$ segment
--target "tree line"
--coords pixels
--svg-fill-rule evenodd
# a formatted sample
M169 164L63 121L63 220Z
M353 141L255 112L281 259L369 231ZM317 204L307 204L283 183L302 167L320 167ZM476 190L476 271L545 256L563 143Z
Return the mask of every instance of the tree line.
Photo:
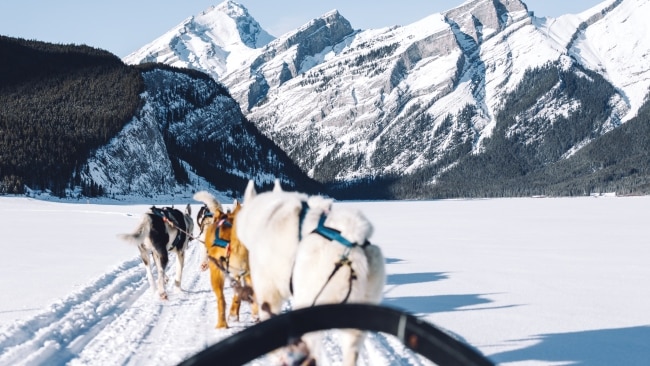
M106 51L86 46L57 44L0 36L0 193L23 193L25 186L35 189L48 189L58 195L63 195L66 188L72 185L82 186L87 192L101 192L101 188L95 186L90 182L74 182L79 176L75 173L88 158L91 151L107 143L133 116L141 103L139 95L145 88L139 71L126 65L116 56Z
M330 183L330 189L341 197L360 199L392 199L513 197L538 195L553 196L578 196L610 192L625 195L650 195L650 99L646 101L636 117L601 136L600 128L610 116L611 108L608 104L615 92L614 88L598 74L585 70L579 70L585 77L579 76L574 72L561 69L554 64L548 64L527 72L519 87L503 98L503 106L496 118L496 127L491 137L486 139L484 152L477 154L468 154L470 146L461 142L456 150L442 157L438 163L428 165L411 174L374 176L354 181ZM565 116L552 121L529 114L539 99L551 90L554 94L552 98L579 101L580 108ZM525 137L508 131L516 122L515 115L526 126L535 130L542 138L535 141L527 141ZM585 140L592 141L567 159L563 156L570 148ZM466 107L462 114L472 114ZM445 170L454 161L459 162ZM458 121L465 119L459 114Z
M518 88L504 97L492 136L486 139L484 152L470 155L472 139L457 135L456 144L442 156L427 156L433 162L410 174L372 176L346 182L332 181L341 166L362 166L362 153L332 154L315 167L315 180L305 179L302 171L270 140L240 114L225 117L230 122L220 126L230 138L218 134L187 145L187 136L181 136L168 131L196 107L208 105L215 98L222 96L232 99L227 89L202 72L156 64L128 66L112 53L86 46L62 45L0 36L0 194L21 194L25 186L35 189L48 189L61 197L67 188L79 186L87 196L102 195L103 189L94 182L81 182L79 170L94 150L104 145L121 130L142 105L140 95L145 89L142 73L155 68L180 72L209 83L211 93L198 93L196 89L175 85L169 91L161 86L160 93L180 94L187 104L166 110L158 119L163 126L165 140L177 181L182 184L190 179L181 162L188 162L197 173L224 190L244 186L246 178L239 173L227 173L236 165L239 172L283 171L285 176L302 180L310 190L327 192L337 198L362 199L402 199L522 196L538 195L567 196L615 191L621 194L650 194L650 100L641 108L637 117L601 136L601 127L612 111L608 103L616 91L600 76L587 70L578 70L584 77L551 63L527 72ZM533 113L537 101L551 90L553 99L578 100L580 108L551 122ZM449 132L453 123L468 125L476 112L468 104L457 117L449 115L439 128ZM396 157L400 149L393 140L381 140L383 155L374 157L376 163ZM434 125L430 115L423 114L411 123L414 137ZM318 134L296 137L295 155L315 145ZM530 143L523 134L512 133L513 126L521 121L540 138ZM568 149L585 140L593 141L567 159L562 157ZM242 149L241 142L253 137L257 148Z

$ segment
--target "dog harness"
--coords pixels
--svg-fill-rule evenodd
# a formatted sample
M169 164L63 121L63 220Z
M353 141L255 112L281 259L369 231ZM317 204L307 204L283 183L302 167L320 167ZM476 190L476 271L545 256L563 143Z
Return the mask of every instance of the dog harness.
M156 216L160 217L165 221L169 223L172 227L178 228L176 237L169 248L166 249L170 250L173 248L180 248L185 240L185 225L180 223L178 219L182 219L181 212L171 211L175 209L169 207L159 208L152 206L150 209ZM180 217L174 217L176 212Z
M230 223L224 216L217 224L216 232L215 234L215 238L212 244L212 246L217 246L223 248L229 247L228 246L230 242L229 240L225 240L220 238L220 230L222 226L224 226L230 228L232 227L232 223Z
M203 205L197 214L197 223L199 226L200 230L199 234L200 236L203 232L204 228L203 223L204 220L209 217L213 217L213 213L208 209L207 205Z
M352 248L357 245L351 242L343 237L340 232L341 231L328 227L324 226L324 223L327 217L325 213L322 213L319 220L318 225L312 232L318 234L331 241L336 241L348 248Z
M324 225L327 218L327 215L324 211L320 216L317 227L309 233L312 234L317 234L331 241L335 241L346 247L346 249L339 260L335 264L332 272L314 299L312 305L313 307L326 286L336 273L342 266L347 265L350 269L349 286L348 291L342 303L346 303L350 295L352 288L352 281L358 278L357 277L355 272L351 265L352 263L348 257L350 250L357 246L364 248L371 244L367 240L360 244L354 243L342 236L340 231ZM303 222L309 209L308 204L303 200L299 218L299 240L302 240L302 230ZM290 283L290 290L292 294L293 292L292 280Z

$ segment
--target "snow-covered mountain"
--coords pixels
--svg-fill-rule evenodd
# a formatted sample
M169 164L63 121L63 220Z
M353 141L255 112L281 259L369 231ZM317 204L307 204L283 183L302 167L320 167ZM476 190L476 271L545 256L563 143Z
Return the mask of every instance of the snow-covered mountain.
M226 1L217 6L213 6L199 14L188 18L148 45L124 58L125 62L131 64L150 62L158 62L177 67L190 68L205 71L212 75L220 75L240 65L242 61L249 58L252 51L269 43L275 38L262 29L260 25L249 14L246 8L234 2Z
M348 182L356 180L413 177L409 185L433 187L447 171L463 168L463 158L493 150L514 150L524 173L569 157L600 136L634 117L647 96L650 83L650 41L644 14L650 14L650 0L608 0L580 14L540 19L520 0L472 0L444 13L433 14L409 25L357 31L335 10L273 40L241 5L229 0L187 21L123 60L132 64L152 61L203 70L227 86L247 117L313 177L322 182Z
M112 197L131 196L152 197L173 194L191 197L195 191L209 187L236 197L238 192L242 192L248 179L253 179L259 184L271 185L277 177L286 185L309 191L315 189L310 179L300 171L286 155L244 118L236 101L230 96L225 88L205 74L168 68L152 67L142 71L146 90L142 93L143 105L136 116L106 145L96 150L81 170L81 180L102 188L103 194Z

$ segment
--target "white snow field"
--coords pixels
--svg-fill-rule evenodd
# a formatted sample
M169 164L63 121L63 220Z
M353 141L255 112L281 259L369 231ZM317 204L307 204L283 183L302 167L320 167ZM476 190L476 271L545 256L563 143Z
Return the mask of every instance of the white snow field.
M650 361L650 241L648 219L650 197L585 197L581 198L532 198L374 202L336 202L360 208L375 225L372 242L381 246L386 257L388 275L383 304L413 313L473 346L499 365L648 365ZM182 284L183 293L171 291L169 301L160 301L150 289L136 248L117 239L115 234L132 231L150 204L78 203L53 202L21 197L1 197L0 202L1 241L0 272L0 365L175 365L216 342L252 325L249 306L242 305L242 322L232 322L228 330L216 330L216 304L207 273L199 271L202 243L191 242ZM393 336L374 333L366 340L360 362L364 365L427 365L431 362L405 348ZM334 332L326 340L332 366L341 363ZM200 204L190 199L183 202L175 199L176 207L192 202L194 216ZM272 355L251 362L258 365L272 364Z

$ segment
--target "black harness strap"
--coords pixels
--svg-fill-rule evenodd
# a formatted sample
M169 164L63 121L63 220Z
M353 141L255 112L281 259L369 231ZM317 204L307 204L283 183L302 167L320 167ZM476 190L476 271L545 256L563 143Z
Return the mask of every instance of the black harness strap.
M301 201L301 210L299 214L298 233L298 237L299 243L302 239L302 229L304 220L309 209L309 207L306 201ZM290 292L293 296L293 269L291 273L289 288ZM295 261L294 263L294 268L295 266Z
M304 220L309 209L308 203L305 201L301 201L301 210L299 215L299 219L298 234L299 241L302 240L302 229Z
M197 223L200 229L199 236L203 233L204 227L203 222L206 218L211 217L213 217L213 214L205 204L200 208L200 209L198 213L197 214Z
M354 270L351 266L351 261L345 256L338 261L335 265L334 269L314 299L312 306L316 305L316 302L318 298L322 293L327 284L332 278L335 274L343 265L347 265L350 269L349 285L347 294L341 303L346 303L351 293L352 285L353 280L358 279Z
M228 259L222 256L217 259L211 256L208 256L208 259L214 263L217 268L223 272L226 278L230 280L230 284L234 291L239 294L241 300L248 302L253 302L253 289L246 284L242 285L240 281L233 277L229 271ZM244 276L241 273L240 276Z

